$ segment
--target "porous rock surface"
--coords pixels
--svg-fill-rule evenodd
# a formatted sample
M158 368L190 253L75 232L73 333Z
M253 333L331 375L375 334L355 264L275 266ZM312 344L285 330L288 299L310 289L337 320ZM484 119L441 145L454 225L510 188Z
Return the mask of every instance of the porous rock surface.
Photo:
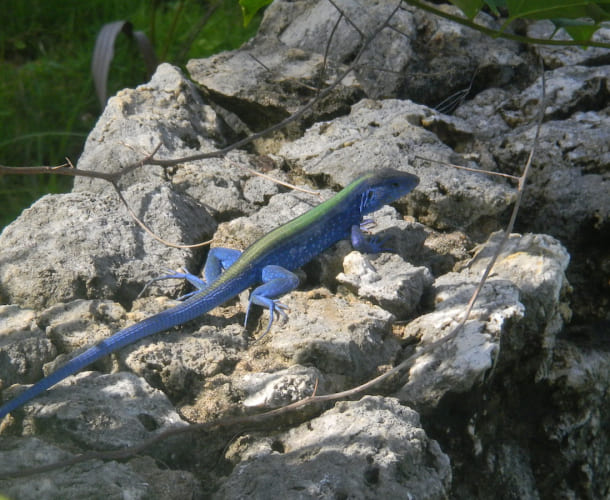
M609 150L608 129L610 55L603 49L526 47L484 35L390 0L368 2L311 0L277 0L267 9L258 35L240 49L188 63L188 75L164 63L148 83L113 96L89 138L78 168L108 172L128 167L154 151L159 159L216 151L242 135L264 129L301 109L321 90L324 97L288 126L224 157L132 169L120 182L132 210L166 240L187 244L212 238L212 245L243 249L262 235L321 202L366 170L390 167L417 173L421 182L412 194L370 216L377 224L370 229L396 253L364 256L342 241L299 271L301 287L281 298L291 312L261 339L269 314L254 307L244 328L248 292L187 324L134 343L62 382L0 423L0 492L11 498L427 498L604 498L610 494L608 291ZM43 197L0 234L0 386L5 401L92 344L175 303L172 299L187 291L180 281L157 282L136 300L145 282L171 269L201 270L206 250L170 248L153 239L136 225L107 182L77 177L73 193ZM411 358L409 368L348 401L330 402L243 425L228 425L166 438L123 460L90 460L33 476L17 477L19 470L69 459L84 451L123 450L171 429L259 413L319 395L350 389ZM517 192L512 181L482 173L449 168L446 163L519 175L532 147L543 84L536 57L544 59L547 100L531 175L517 221L461 332L448 343L427 349L455 329L498 246ZM314 192L298 192L251 174L246 166ZM532 23L526 28L531 36L550 35L547 23ZM478 22L497 27L502 23L482 13ZM361 50L359 63L339 82ZM608 42L607 28L595 36Z

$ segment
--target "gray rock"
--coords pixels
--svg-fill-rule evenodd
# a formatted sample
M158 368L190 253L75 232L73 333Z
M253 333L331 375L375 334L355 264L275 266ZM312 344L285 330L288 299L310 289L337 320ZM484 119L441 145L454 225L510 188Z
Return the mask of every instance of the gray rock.
M410 369L408 382L395 394L401 401L427 413L434 409L447 393L465 393L482 382L497 360L501 337L515 335L515 324L524 318L525 309L519 301L519 293L517 287L505 280L490 279L483 288L479 299L463 329L456 338L439 348L418 358ZM421 346L437 341L455 329L478 282L478 275L450 273L437 279L434 284L435 294L435 311L420 316L405 326L402 336L407 344L418 341Z
M42 198L3 231L0 237L0 279L2 294L10 302L32 307L40 307L81 298L117 298L121 300L132 300L151 277L158 276L164 268L193 267L192 251L168 247L146 235L133 221L115 195L78 192L64 195L48 195ZM187 243L207 240L215 225L204 209L189 199L177 195L165 187L138 184L127 190L125 197L135 211L154 232L168 240Z
M247 373L236 382L236 386L247 393L247 397L243 402L244 406L270 409L286 405L306 398L313 395L316 388L325 386L324 375L317 368L293 365L286 369L271 373Z
M496 88L492 88L484 90L476 95L470 100L460 105L455 111L453 116L464 120L470 128L470 132L473 139L478 139L483 142L507 132L512 129L504 119L504 114L498 113L498 109L507 101L512 97L512 94L504 90ZM482 153L481 149L484 145L482 143L476 151L480 154ZM486 165L486 168L495 167L493 163L492 165Z
M610 124L610 118L591 113L577 113L568 119L548 122L542 126L538 153L534 160L535 169L532 173L531 186L526 192L521 220L525 227L550 233L570 245L578 244L584 238L589 238L590 229L598 233L610 219L610 183L606 166L610 161L610 147L607 140L607 131ZM507 144L496 143L494 151L499 164L503 167L509 163L513 165L523 164L532 142L534 129L508 134Z
M546 72L547 104L537 149L532 161L532 166L517 223L517 230L549 234L560 239L572 255L572 263L568 271L570 281L574 287L573 304L576 318L581 322L607 319L608 304L607 293L609 275L605 241L610 218L610 182L608 178L610 155L607 130L609 126L608 119L610 65L592 66L562 66ZM475 139L471 143L485 168L520 175L532 148L536 131L534 120L541 98L541 78L519 93L488 92L461 106L455 113L471 124ZM584 58L591 52L577 49Z
M222 125L212 108L206 105L195 86L185 78L178 69L168 64L160 64L150 82L139 86L135 89L125 89L110 99L96 126L89 135L82 155L77 165L80 169L107 172L114 172L142 160L161 143L157 156L162 158L184 156L206 150L215 149L216 142L223 141ZM156 185L165 184L163 168L149 166L136 170L121 182L123 186L138 182L146 182ZM107 182L77 176L74 191L104 192L112 189Z
M56 350L52 343L48 340L37 322L37 316L35 311L30 309L22 309L15 305L2 305L0 309L0 360L0 377L4 389L17 382L26 383L33 383L42 377L44 363L50 361L56 354Z
M70 353L98 342L108 337L122 326L125 318L126 312L119 304L104 300L95 300L89 301L80 299L72 302L57 304L43 311L37 318L38 323L44 326L46 334L61 353Z
M390 334L390 325L394 316L378 307L355 301L351 298L330 296L325 292L315 290L309 293L303 292L293 292L281 299L290 309L289 321L282 327L269 334L269 348L296 364L313 365L325 373L347 376L350 381L364 381L376 371L378 366L391 363L399 349L398 343ZM263 324L267 323L267 316L263 316Z
M539 362L537 377L543 377L553 349L556 337L563 327L565 321L570 319L571 312L565 298L570 286L565 274L570 258L565 248L555 239L547 235L536 235L532 234L520 235L515 234L510 237L494 267L494 276L511 281L519 290L519 299L528 311L523 323L529 335L508 335L503 338L503 346L505 351L515 357L523 355L524 348L539 352L543 358ZM477 275L483 272L501 237L500 232L491 235L487 243L475 249L475 256L468 264L469 270Z
M151 81L134 89L125 89L110 99L96 126L90 134L77 166L82 169L103 172L116 172L146 158L161 144L155 157L160 159L183 157L205 152L214 152L227 141L229 130L222 120L210 106L206 104L194 84L184 77L178 69L168 64L160 64ZM251 212L255 209L241 194L243 182L250 176L241 166L250 167L250 159L245 152L234 152L223 158L212 158L170 168L149 165L136 169L121 179L120 185L124 187L137 183L145 183L149 186L167 186L168 180L174 192L187 194L220 218L229 218ZM100 193L113 190L107 182L78 176L75 180L75 191L86 191Z
M358 296L371 301L376 304L393 313L397 318L402 319L412 316L419 306L424 290L432 284L433 278L429 270L425 267L416 267L409 264L396 255L384 255L377 258L372 262L358 252L352 252L344 259L344 273L337 275L337 280L350 289L355 290Z
M243 195L245 199L252 203L254 203L258 206L262 205L266 205L268 201L271 197L279 192L280 186L276 183L266 178L255 176L246 180L243 186ZM279 180L286 181L286 175L278 170L271 172L271 173L274 178ZM270 171L265 173L269 175Z
M423 264L427 266L434 276L440 276L454 270L459 263L469 258L469 252L473 245L472 241L468 237L465 233L458 231L448 233L444 232L439 232L426 228L424 245L418 254L412 258L409 255L409 260L415 264Z
M351 114L331 121L318 123L309 129L301 139L285 144L279 152L297 167L312 176L326 176L334 183L344 185L374 164L377 168L390 167L412 171L420 177L420 185L399 204L406 207L407 213L416 215L419 221L439 229L458 228L471 231L479 236L497 223L497 217L514 201L514 192L505 185L480 174L451 169L434 163L414 167L410 163L415 155L432 160L450 162L457 157L455 153L434 134L422 127L422 121L436 114L432 109L406 101L387 100L383 101L364 100L352 107Z
M72 498L120 498L141 499L159 498L178 499L196 496L201 493L198 483L193 475L185 471L173 471L158 467L154 460L148 457L133 458L127 463L110 462L106 463L99 460L85 462L66 468L29 477L0 481L0 490L9 497L24 500ZM0 454L0 471L5 472L45 464L73 457L70 453L36 438L23 438L21 439L5 439Z
M345 66L332 64L326 66L323 55L288 47L279 40L260 35L257 43L249 44L236 51L222 53L207 59L191 60L187 65L190 76L201 87L208 98L224 108L232 110L241 129L235 132L261 130L286 118L313 98L320 87L328 86L345 70ZM353 76L347 76L335 92L302 118L306 123L313 121L313 116L343 113L348 106L363 95ZM285 132L288 136L298 134L300 128L297 122ZM272 142L267 141L267 148L273 150Z
M607 138L608 122L607 113L596 112L608 105L610 66L591 68L583 66L569 66L546 72L546 86L549 103L545 109L545 121L541 128L538 148L533 160L534 167L526 190L520 217L521 225L531 231L549 233L559 238L566 244L572 247L579 245L583 238L590 239L589 231L599 232L610 218L610 185L607 176L607 166L610 162L610 151ZM518 175L525 164L533 143L535 132L534 118L538 111L541 94L541 78L516 96L508 97L502 92L488 93L461 107L455 114L466 119L473 128L474 134L487 142L480 151L482 156L490 157L491 168Z
M532 500L539 500L540 498L532 465L528 451L515 442L503 442L499 443L491 443L490 448L486 455L486 459L490 472L495 478L494 485L483 486L481 494L490 497L497 495L497 486L502 485L502 498L516 498Z
M370 98L400 97L432 105L437 104L459 91L469 87L476 76L476 84L486 87L504 85L514 78L526 78L528 70L527 58L522 57L517 44L501 39L491 40L478 32L409 6L401 6L360 56L355 73L358 82ZM391 0L377 0L368 2L365 10L359 2L352 0L340 0L333 3L316 0L293 2L275 1L266 11L258 38L279 38L286 46L318 54L326 54L330 61L348 64L352 61L363 42L387 22L397 3ZM499 27L489 15L481 14L476 20L487 26ZM459 15L458 8L444 6L444 10Z
M356 402L342 402L315 419L276 437L272 447L263 438L239 450L235 444L229 451L229 458L237 465L213 498L219 499L252 498L328 498L347 497L357 499L386 497L395 498L441 499L447 497L451 479L449 460L442 452L435 441L431 440L420 426L418 415L410 409L401 405L394 399L375 396L367 396Z
M553 358L544 381L544 387L547 392L550 411L543 424L542 432L545 443L542 460L548 464L549 474L544 479L544 487L553 494L561 494L564 490L575 497L603 498L607 492L607 475L610 471L610 458L608 452L610 440L607 430L609 425L610 405L607 395L607 388L610 383L610 356L607 349L591 349L592 345L574 339L558 341L553 353ZM574 464L579 464L579 474L575 477L569 476L569 471L574 469ZM600 333L607 338L607 326Z
M405 261L427 264L422 256L428 235L428 229L423 225L415 221L415 217L401 215L401 213L391 206L385 206L377 211L367 215L366 219L373 221L370 227L365 227L363 231L367 236L384 242L383 246L391 252L401 256Z
M521 290L521 298L530 305L538 304L536 308L530 307L531 313L536 313L536 321L547 321L552 312L560 302L562 292L568 285L564 273L569 263L570 257L564 246L554 238L548 235L532 234L511 234L503 248L493 270L493 275L513 281ZM502 237L502 233L498 232L491 235L486 243L478 246L474 251L474 256L466 265L469 270L474 273L482 272L486 268ZM538 328L542 323L535 324Z
M361 45L363 41L381 28L396 6L395 2L380 0L369 2L365 11L356 1L344 1L336 2L343 15L330 2L310 1L308 9L292 18L285 28L277 36L287 46L304 50L313 53L326 55L330 60L345 63L355 56L354 49ZM383 29L361 56L355 73L358 81L369 97L376 97L394 95L404 80L401 74L413 57L412 38L416 38L416 28L412 13L405 9L400 9L393 15L391 24L396 30ZM266 15L261 27L263 34L268 30L274 33L277 13L273 10ZM282 2L277 2L276 11Z
M544 121L564 119L579 111L594 109L603 109L607 104L610 87L610 65L593 68L582 66L561 67L551 71L547 71L545 75L545 89L547 98L544 116ZM542 79L539 77L534 83L515 96L504 101L497 111L504 120L512 129L522 125L532 125L538 115L540 107Z
M603 64L610 64L610 52L606 49L599 47L589 47L585 49L580 46L542 45L533 45L532 48L543 60L545 67L552 68L563 66L583 65L588 66L597 66ZM527 28L527 36L534 38L547 39L553 35L553 40L573 40L570 36L562 30L556 31L555 25L549 20L528 23ZM605 43L610 43L610 29L602 26L592 37L593 41Z
M413 16L418 36L412 43L415 55L404 71L412 76L403 82L397 97L409 99L435 107L442 111L450 111L467 97L473 88L479 90L496 87L506 87L530 80L532 72L530 58L517 43L499 38L491 38L479 32L432 14L413 8ZM475 22L493 29L500 29L498 21L485 13L479 13ZM456 6L440 4L439 8L453 15L462 16L461 11Z
M61 446L70 445L94 450L117 449L132 446L168 428L186 424L178 415L165 395L158 390L152 388L142 379L130 373L124 372L106 375L85 371L69 377L23 407L23 417L18 420L25 435L34 435Z
M460 334L447 345L418 358L410 370L409 380L397 395L400 399L427 411L437 406L441 398L449 391L466 392L482 381L492 367L499 362L498 356L502 356L502 367L520 360L521 365L526 364L525 359L529 356L538 378L544 377L549 364L556 337L569 310L562 302L562 294L568 286L564 273L569 260L568 254L558 241L547 235L522 235L512 235L502 251L492 274L483 288L470 317ZM475 287L497 246L501 235L497 233L475 251L475 257L462 272L445 274L434 282L435 311L418 317L407 325L402 334L403 338L411 342L416 339L424 346L450 333L458 324Z
M455 479L453 493L457 499L488 498L496 494L498 486L511 498L542 498L562 496L566 498L604 498L607 491L607 473L610 469L608 433L604 430L608 427L609 404L607 393L610 359L604 345L607 330L602 325L596 333L592 329L586 334L574 327L568 330L567 336L557 341L544 377L536 382L526 360L531 354L530 349L521 349L518 354L520 360L511 362L505 369L498 368L495 387L485 393L490 405L501 404L503 411L496 415L475 412L467 425L477 453ZM535 452L531 451L532 435L536 435ZM478 479L474 482L471 475L476 473Z
M229 325L221 330L212 326L204 326L192 333L182 328L180 332L170 332L162 336L143 340L132 345L121 351L118 355L123 368L143 377L152 385L161 390L175 400L191 396L199 392L205 380L213 377L218 374L231 372L242 357L247 346L244 329L239 323ZM198 323L206 323L208 318L204 317Z
M220 107L230 111L234 128L240 132L251 130L257 131L281 121L312 99L316 93L334 82L359 53L358 48L374 33L378 34L361 54L354 72L347 75L328 97L324 99L282 133L295 138L303 127L326 117L345 113L347 107L365 95L371 98L400 97L452 109L454 104L447 105L447 101L460 102L454 95L466 95L476 79L476 85L485 87L506 85L513 79L524 79L531 73L527 59L522 57L517 43L500 39L490 40L480 33L408 6L395 10L396 2L389 0L376 0L367 4L367 10L354 0L340 0L334 4L317 0L290 2L277 0L267 8L257 36L238 50L222 53L207 59L190 61L187 67L191 76L202 88L221 115ZM278 134L257 143L259 151L278 151L283 138ZM486 25L498 27L491 17L481 14L479 21ZM447 8L455 14L457 9Z
M252 175L243 167L251 168L250 156L240 151L229 153L224 159L214 158L196 162L190 162L179 168L170 176L172 189L179 193L183 193L196 200L215 216L216 220L230 220L237 217L254 212L261 204L256 198L246 196L245 190L250 190ZM274 190L270 185L266 188L270 194L277 192L277 184Z

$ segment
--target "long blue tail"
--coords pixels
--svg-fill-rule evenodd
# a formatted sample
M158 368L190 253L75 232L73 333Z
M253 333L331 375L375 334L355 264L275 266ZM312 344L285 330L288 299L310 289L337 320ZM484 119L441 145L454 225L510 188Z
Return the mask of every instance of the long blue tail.
M93 346L29 388L16 397L0 407L0 419L29 401L60 381L82 369L106 355L147 336L160 332L193 319L209 311L217 305L217 297L197 295L183 303L148 318L122 330Z

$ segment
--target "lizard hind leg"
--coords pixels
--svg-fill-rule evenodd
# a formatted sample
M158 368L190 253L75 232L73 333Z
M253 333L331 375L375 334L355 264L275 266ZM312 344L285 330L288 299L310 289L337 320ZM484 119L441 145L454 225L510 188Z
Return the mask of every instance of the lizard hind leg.
M203 270L203 275L206 283L212 283L229 267L238 260L242 252L238 250L221 247L210 248Z
M194 286L195 290L180 297L178 300L184 300L198 293L206 288L210 284L214 282L228 268L240 257L242 252L238 250L221 247L210 248L203 270L204 280L186 271L179 276L175 275L169 277L180 277L187 280L190 284Z
M180 268L176 271L172 271L171 269L166 269L167 274L154 278L147 282L136 298L140 298L149 287L155 282L168 279L185 279L194 286L196 290L180 297L176 300L184 300L194 294L205 288L208 284L204 281L184 268Z
M203 271L204 280L183 268L178 269L177 271L167 270L168 274L150 280L144 287L137 298L139 298L151 284L157 281L168 279L185 279L196 289L176 299L182 301L196 294L205 289L208 285L214 281L229 267L239 258L242 252L237 250L220 247L210 249Z
M263 334L258 340L264 337L269 331L274 319L274 313L278 313L282 318L287 319L286 311L288 307L277 300L277 298L297 288L300 279L292 272L280 266L273 265L269 265L262 269L262 280L263 284L256 288L252 291L246 313L244 327L247 323L248 317L251 305L255 304L269 309L270 315L269 322L267 328Z

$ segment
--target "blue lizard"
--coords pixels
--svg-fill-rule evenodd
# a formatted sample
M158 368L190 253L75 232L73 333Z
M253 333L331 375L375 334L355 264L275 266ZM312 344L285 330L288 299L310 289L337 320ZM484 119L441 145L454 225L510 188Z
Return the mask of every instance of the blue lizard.
M370 213L410 192L420 181L415 175L390 169L368 172L359 177L330 199L263 236L244 251L222 248L211 248L203 272L205 281L188 274L176 275L188 279L200 289L183 302L124 329L93 346L0 407L0 419L60 381L82 369L102 357L147 336L160 332L193 319L224 303L255 284L262 283L251 292L246 318L252 304L269 308L270 316L265 334L270 330L276 312L283 316L285 307L277 298L295 289L300 281L292 272L338 241L349 237L357 250L369 253L383 251L383 243L375 239L367 240L360 230L363 215Z

